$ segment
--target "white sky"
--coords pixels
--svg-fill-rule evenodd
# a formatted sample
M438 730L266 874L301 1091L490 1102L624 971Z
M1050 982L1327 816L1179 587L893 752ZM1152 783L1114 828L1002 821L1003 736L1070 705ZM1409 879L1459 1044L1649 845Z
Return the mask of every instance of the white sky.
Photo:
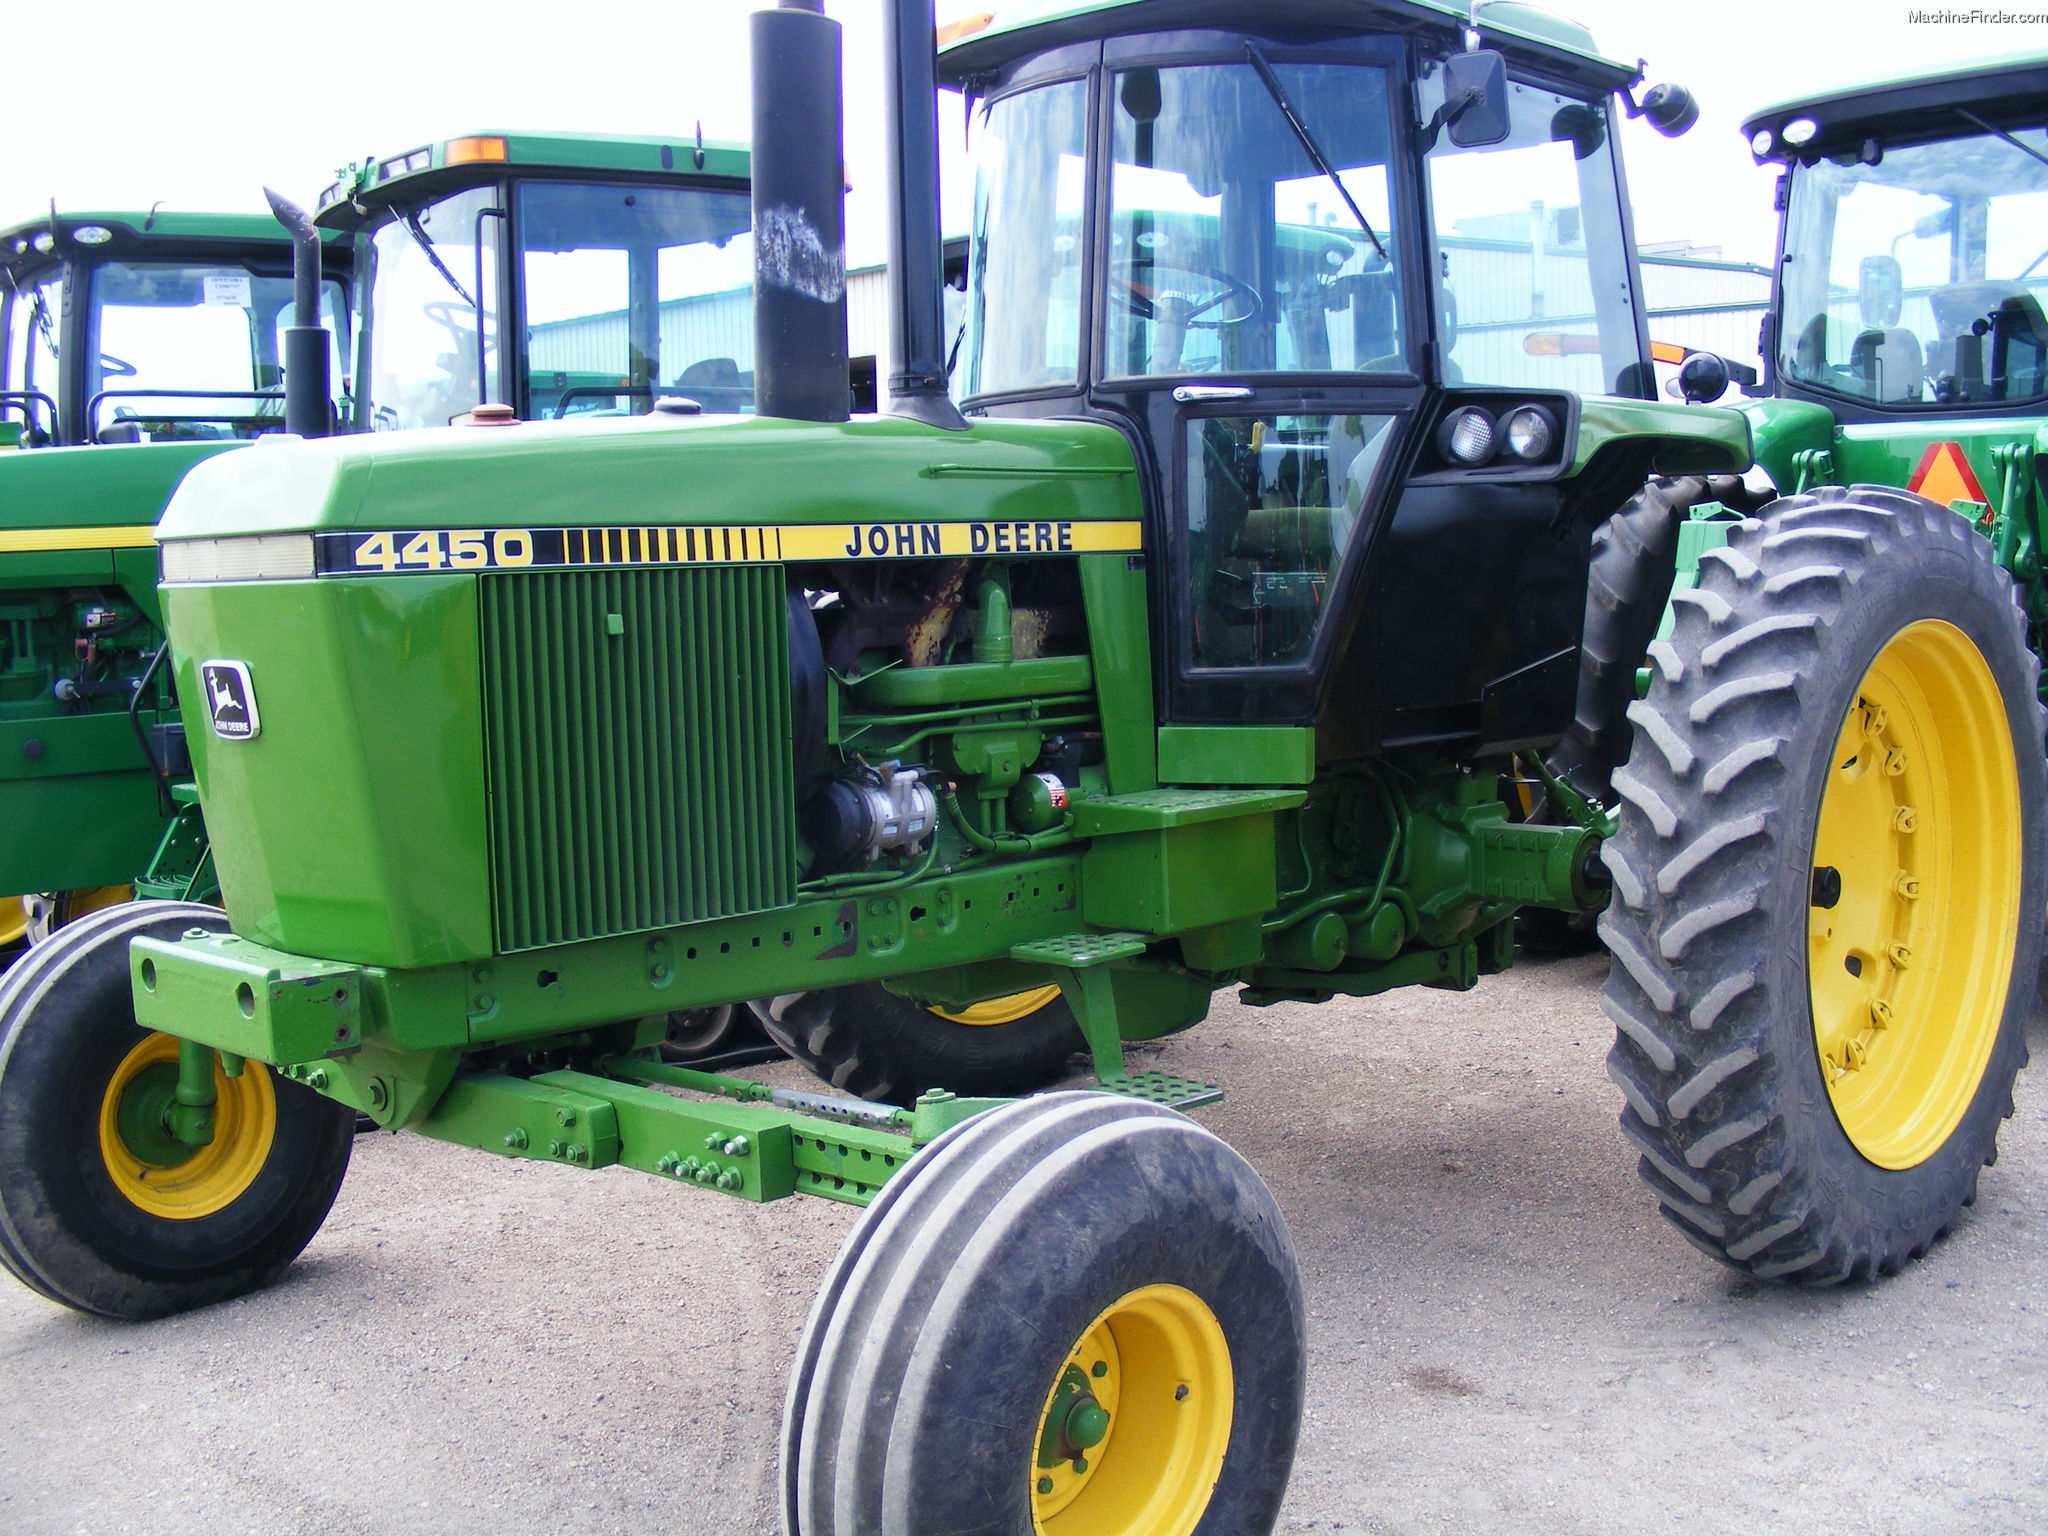
M489 127L689 135L701 119L707 137L745 140L749 121L746 18L757 0L611 0L595 8L518 0L483 7L444 0L356 0L343 10L262 0L211 0L201 7L166 7L162 0L97 0L89 29L61 48L38 44L16 54L5 90L13 122L67 124L61 137L24 131L0 162L0 223L30 218L54 198L62 209L167 207L261 210L265 182L309 205L342 163ZM1752 166L1736 127L1743 112L1836 80L2048 45L2048 26L1910 24L1911 9L1958 9L1962 0L1553 0L1553 7L1588 23L1609 55L1647 58L1651 81L1676 80L1691 88L1703 107L1699 126L1676 142L1631 123L1623 135L1640 240L1721 245L1729 256L1768 263L1772 256L1768 177ZM855 265L883 257L880 32L878 0L829 0L828 9L846 25L850 256ZM948 229L966 226L958 115L940 133L949 154ZM1003 0L937 0L940 18L1003 6Z

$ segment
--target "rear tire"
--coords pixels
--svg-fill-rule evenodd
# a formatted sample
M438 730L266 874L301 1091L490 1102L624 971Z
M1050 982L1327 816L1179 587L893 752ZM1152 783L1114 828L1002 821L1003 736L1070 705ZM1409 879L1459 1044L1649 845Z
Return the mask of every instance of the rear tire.
M238 1080L216 1073L218 1131L212 1144L190 1152L158 1145L137 1151L122 1110L176 1059L175 1041L135 1025L128 967L129 941L140 936L173 937L193 927L225 928L219 910L190 903L138 902L87 915L36 947L0 981L0 1264L39 1294L77 1310L124 1321L155 1317L229 1299L271 1283L311 1240L336 1196L348 1163L355 1113L250 1061Z
M1613 782L1621 798L1620 832L1605 848L1616 889L1601 931L1615 957L1602 1003L1619 1028L1608 1068L1629 1101L1620 1121L1666 1214L1702 1249L1754 1275L1826 1283L1890 1272L1927 1250L1973 1199L2021 1066L2043 951L2042 912L2048 904L2048 768L2044 768L2037 668L2011 582L1966 520L1915 495L1862 485L1779 500L1703 560L1698 589L1678 595L1673 639L1651 647L1657 679L1633 710L1637 746Z
M1273 1528L1294 1454L1303 1400L1304 1316L1295 1259L1282 1217L1257 1175L1220 1140L1177 1113L1093 1093L1063 1093L999 1107L941 1137L895 1177L849 1236L828 1274L799 1349L784 1426L784 1521L792 1536L914 1536L938 1530L1021 1536L1144 1531L1150 1536L1253 1536Z
M1013 1096L1038 1088L1062 1075L1072 1055L1087 1049L1076 1020L1064 1000L1056 996L1012 1018L1003 1009L990 1014L1003 1022L971 1023L949 1018L873 983L761 999L749 1005L772 1040L831 1085L871 1100L908 1104L927 1089L941 1088L962 1096ZM1032 1001L1032 994L1018 994L1020 1007Z

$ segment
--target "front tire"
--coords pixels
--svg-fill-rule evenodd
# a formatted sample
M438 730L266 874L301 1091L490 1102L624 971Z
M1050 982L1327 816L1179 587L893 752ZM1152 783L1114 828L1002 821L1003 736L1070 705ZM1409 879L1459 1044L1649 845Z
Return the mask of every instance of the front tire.
M784 1528L794 1536L906 1536L967 1529L995 1536L1062 1536L1144 1532L1148 1536L1254 1536L1272 1529L1288 1479L1303 1405L1304 1318L1297 1269L1284 1221L1258 1176L1218 1138L1174 1112L1094 1093L1061 1093L1003 1106L948 1132L897 1175L854 1229L828 1274L799 1348L784 1427Z
M1972 1200L2025 1057L2048 903L2048 791L2035 660L2011 581L1960 516L1909 493L1861 485L1779 500L1703 559L1698 589L1677 595L1672 640L1651 647L1656 681L1635 707L1636 748L1613 782L1622 802L1619 833L1605 851L1616 889L1601 931L1616 959L1602 1002L1619 1029L1608 1067L1629 1101L1620 1118L1666 1214L1705 1251L1755 1275L1826 1283L1890 1272L1927 1250Z
M137 1321L226 1300L270 1284L311 1240L335 1198L349 1161L354 1112L250 1061L236 1080L216 1068L216 1135L205 1147L185 1148L152 1130L147 1108L176 1072L177 1042L134 1022L128 967L129 940L225 926L219 910L186 902L129 903L81 918L29 952L0 982L0 1264L31 1288L59 1304L108 1318Z
M1054 987L1020 993L952 1015L894 994L876 982L762 999L750 1004L766 1033L789 1054L831 1085L871 1100L908 1104L926 1089L939 1088L964 1096L1014 1096L1040 1087L1060 1076L1074 1054L1087 1049L1077 1021Z

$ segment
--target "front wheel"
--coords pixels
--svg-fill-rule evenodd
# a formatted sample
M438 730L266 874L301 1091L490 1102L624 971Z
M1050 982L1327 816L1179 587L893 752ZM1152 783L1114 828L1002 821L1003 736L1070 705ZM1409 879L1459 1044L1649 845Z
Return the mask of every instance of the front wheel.
M963 1096L1013 1096L1042 1086L1061 1075L1073 1054L1087 1049L1077 1022L1055 985L1029 990L953 1012L929 1008L891 992L876 982L762 999L750 1005L771 1039L830 1084L869 1099L907 1104L926 1089L941 1088Z
M352 1111L251 1061L232 1079L216 1064L213 1137L203 1146L181 1144L165 1129L164 1108L178 1077L178 1043L135 1024L128 968L129 940L223 926L220 911L194 903L134 902L81 918L30 951L0 982L0 1264L34 1291L77 1310L120 1320L145 1319L229 1299L271 1283L310 1241L334 1200L348 1163L355 1118Z
M1907 492L1863 486L1784 499L1732 531L1727 548L1704 556L1698 589L1676 596L1672 637L1651 647L1656 681L1633 711L1637 743L1615 779L1621 828L1605 852L1616 891L1601 930L1616 958L1602 1002L1619 1029L1608 1066L1629 1100L1621 1121L1667 1214L1706 1251L1756 1275L1828 1282L1892 1272L1946 1233L1974 1196L2022 1064L2043 949L2042 913L2048 902L2048 791L2035 660L2010 580L1963 517Z
M827 1276L799 1347L783 1432L784 1529L794 1536L901 1536L967 1530L1010 1536L1254 1536L1272 1529L1287 1482L1303 1407L1304 1316L1295 1258L1280 1212L1256 1174L1221 1140L1175 1112L1094 1093L1059 1093L1002 1106L947 1132L892 1180L847 1239Z

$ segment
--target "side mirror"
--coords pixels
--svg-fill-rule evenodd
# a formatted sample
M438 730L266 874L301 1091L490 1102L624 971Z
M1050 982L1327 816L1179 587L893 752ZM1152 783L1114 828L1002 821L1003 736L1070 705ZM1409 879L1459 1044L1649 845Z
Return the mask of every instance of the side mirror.
M1696 351L1688 355L1679 368L1676 381L1681 395L1690 404L1709 404L1719 399L1726 391L1731 381L1730 367L1724 359L1713 353Z
M1497 50L1481 49L1450 56L1445 62L1445 121L1452 143L1460 147L1479 147L1503 142L1510 133L1505 59Z
M1641 113L1657 131L1668 137L1676 137L1688 131L1698 121L1699 111L1696 102L1689 90L1680 85L1666 83L1652 87L1642 98Z

